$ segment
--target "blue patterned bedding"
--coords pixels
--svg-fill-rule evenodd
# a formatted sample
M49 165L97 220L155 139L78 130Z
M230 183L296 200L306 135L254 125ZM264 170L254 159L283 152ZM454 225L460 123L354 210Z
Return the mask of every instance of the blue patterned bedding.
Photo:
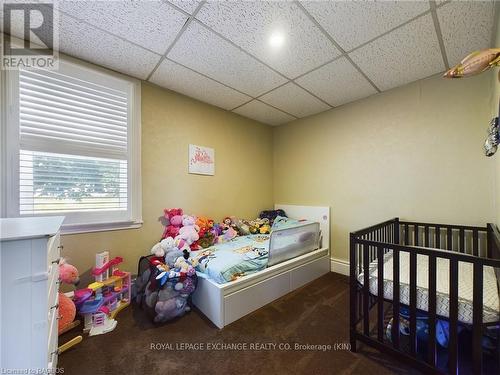
M221 283L232 281L240 277L266 268L268 261L270 235L249 235L237 237L228 242L216 245L206 249L199 251L192 252L192 257L196 265L196 269L201 277L207 277Z
M240 277L263 270L268 266L287 260L318 248L319 236L319 224L308 221L302 221L286 218L278 217L273 224L271 235L255 235L239 236L228 242L215 245L206 249L192 252L192 257L197 270L200 277L210 278L220 284L233 281ZM269 263L270 240L272 234L274 241L273 248L273 259Z

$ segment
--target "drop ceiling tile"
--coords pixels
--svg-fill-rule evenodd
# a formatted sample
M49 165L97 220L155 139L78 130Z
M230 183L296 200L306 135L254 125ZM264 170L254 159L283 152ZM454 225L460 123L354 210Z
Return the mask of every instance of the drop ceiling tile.
M136 1L123 0L119 1L59 1L59 9L64 13L97 27L103 28L107 31L160 54L164 53L173 41L186 21L188 17L161 0Z
M296 80L296 82L333 106L337 106L369 96L378 92L375 89L357 69L349 62L347 58L342 57Z
M339 43L341 47L348 51L398 26L429 9L429 3L426 1L381 1L377 2L373 1L300 1L306 9L334 39Z
M286 76L292 78L304 73L341 54L320 30L300 8L292 2L266 1L239 1L235 2L209 1L201 9L196 17L208 26ZM283 35L284 43L281 47L272 47L269 42L270 36L277 34Z
M331 107L316 98L295 84L290 82L260 97L259 99L266 103L283 110L297 117L304 117L330 109Z
M260 122L265 123L271 125L278 125L294 120L295 118L272 107L256 100L250 102L232 111L246 117L251 118Z
M160 56L114 36L93 28L87 24L61 14L59 31L60 41L60 51L71 56L97 64L140 79L145 79L160 60Z
M445 69L435 30L431 15L425 15L378 39L356 50L349 55L361 69L382 91L411 82L441 72Z
M493 47L491 38L494 20L494 3L491 1L475 1L473 2L452 2L440 7L437 11L449 64L452 66L458 63L471 52L485 48Z
M169 2L173 4L187 12L187 13L192 14L196 9L201 1L193 0L169 0Z
M247 94L253 96L257 96L285 82L284 78L214 33L205 28L196 21L191 23L170 52L168 57L177 62Z
M164 60L152 76L150 81L164 87L202 101L228 110L232 109L252 99L252 98L238 92L178 64L168 60Z

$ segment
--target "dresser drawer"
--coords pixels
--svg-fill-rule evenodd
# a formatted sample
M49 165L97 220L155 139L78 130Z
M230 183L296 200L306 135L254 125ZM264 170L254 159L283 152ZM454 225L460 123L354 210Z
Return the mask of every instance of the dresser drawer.
M60 256L60 235L58 232L57 234L49 238L48 242L47 243L47 270L48 268L48 271L52 264L57 264L59 260Z
M49 354L48 366L47 364L48 373L51 374L57 374L56 367L57 366L58 354L59 353L55 352L50 355Z
M49 320L48 325L49 329L48 334L48 340L47 344L48 350L47 355L48 353L48 362L51 362L54 354L57 354L58 344L58 323L59 309L55 308L50 310L49 315Z
M59 280L58 282L59 276L59 270L58 265L54 265L49 272L47 286L48 293L47 306L49 310L50 315L50 310L54 310L52 307L58 304Z

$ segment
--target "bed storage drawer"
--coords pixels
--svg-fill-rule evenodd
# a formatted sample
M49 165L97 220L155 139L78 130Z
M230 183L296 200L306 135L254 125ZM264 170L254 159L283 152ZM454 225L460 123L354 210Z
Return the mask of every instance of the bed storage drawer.
M320 276L330 272L330 261L329 257L322 257L292 270L290 276L290 281L291 291L301 287L306 284L314 280Z
M238 291L224 297L225 326L230 323L272 301L282 296L290 291L290 275L285 273L260 282L249 287Z

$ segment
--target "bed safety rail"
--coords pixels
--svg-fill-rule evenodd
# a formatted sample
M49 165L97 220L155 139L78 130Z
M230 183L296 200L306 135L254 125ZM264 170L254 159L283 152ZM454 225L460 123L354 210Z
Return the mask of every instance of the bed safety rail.
M500 265L500 235L495 225L491 224L483 227L401 221L395 218L350 234L350 330L351 350L356 351L357 340L414 365L417 369L429 373L466 373L479 374L499 370L500 336L500 318L494 321L483 322L483 278L485 267L491 267L495 270L498 284ZM472 271L472 323L468 324L459 321L459 270L463 261ZM449 310L445 317L437 312L437 275L440 258L449 264L448 287ZM428 297L425 311L417 308L417 257L424 256L428 265L426 292ZM438 360L438 345L436 337L437 323L448 323L449 333L445 364ZM459 331L465 326L470 333L472 354L468 365L459 356ZM496 353L489 354L486 362L482 342L486 331L496 330ZM418 344L417 316L425 316L428 325L426 349ZM404 287L409 289L409 296L403 305L400 261L408 259L409 280ZM389 272L392 278L392 294L388 296L384 289L385 277ZM386 255L392 257L392 270L384 270ZM405 323L405 336L400 332L401 317ZM439 346L439 355L442 359L443 346ZM407 312L406 317L401 315L402 308Z

